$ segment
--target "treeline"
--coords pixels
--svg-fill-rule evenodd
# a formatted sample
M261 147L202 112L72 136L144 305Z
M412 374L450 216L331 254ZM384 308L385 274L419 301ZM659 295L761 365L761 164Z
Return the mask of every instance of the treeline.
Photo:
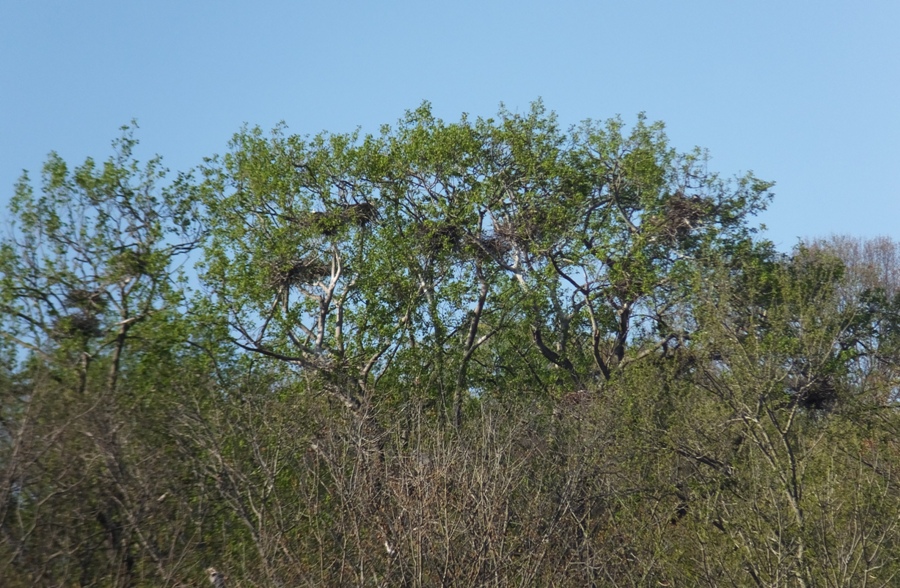
M787 256L757 235L753 217L769 203L772 184L749 175L728 179L709 171L706 153L673 150L659 123L588 122L564 131L539 103L528 112L445 124L425 104L377 135L329 134L307 137L244 128L225 153L173 178L158 159L135 161L133 128L125 128L110 159L73 167L51 154L36 184L27 175L16 185L0 256L0 577L4 586L200 586L224 576L232 586L891 586L900 570L900 434L897 405L900 376L900 245L888 239L831 238L802 242Z

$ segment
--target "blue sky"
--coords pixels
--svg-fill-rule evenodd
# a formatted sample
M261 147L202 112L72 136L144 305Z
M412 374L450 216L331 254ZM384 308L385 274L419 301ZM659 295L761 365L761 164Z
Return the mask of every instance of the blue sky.
M671 141L683 151L698 145L711 151L712 168L728 176L752 169L761 178L777 181L775 202L761 220L770 228L766 235L786 250L799 238L839 233L900 238L900 1L835 1L531 1L429 2L391 1L189 1L5 0L0 7L0 201L6 201L22 168L36 172L51 149L74 163L89 155L105 159L119 127L136 117L144 155L159 153L173 170L190 169L205 156L225 151L228 139L244 123L270 128L283 119L292 132L375 130L427 99L447 121L462 114L493 116L501 102L520 112L539 96L566 124L620 115L632 122L639 111L666 123Z

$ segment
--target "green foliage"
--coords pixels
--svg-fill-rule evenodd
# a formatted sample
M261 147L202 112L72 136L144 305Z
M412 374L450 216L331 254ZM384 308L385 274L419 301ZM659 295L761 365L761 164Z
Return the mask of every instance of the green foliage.
M434 117L426 103L377 136L323 134L307 140L276 129L268 139L257 128L235 135L229 155L208 162L204 221L209 232L203 279L216 296L218 315L228 316L234 339L240 346L281 359L334 381L336 370L343 376L331 390L345 404L358 407L375 392L379 381L391 381L408 371L395 362L405 359L431 372L423 391L458 417L464 400L484 393L476 380L492 377L495 389L505 389L493 350L515 340L519 358L504 353L509 372L532 371L540 381L575 382L582 387L610 377L620 367L690 335L679 304L690 288L691 268L714 255L737 255L753 232L746 220L766 205L770 185L748 176L729 183L706 171L706 156L700 151L682 155L669 147L661 124L648 124L642 116L628 134L618 118L601 125L589 121L567 133L563 131L538 102L523 116L503 111L494 119L446 123Z
M188 176L181 176L168 186L159 187L167 174L157 157L142 166L131 155L137 143L128 127L114 144L114 155L101 165L90 159L73 171L53 153L43 168L41 189L36 192L24 175L10 203L12 224L0 256L0 333L13 351L8 363L12 374L0 397L3 437L2 576L23 578L23 583L54 584L76 576L83 585L99 583L114 576L131 585L155 573L152 566L176 555L165 552L174 535L188 529L179 506L160 497L183 492L178 477L182 473L166 448L173 403L188 381L202 382L197 370L206 362L183 345L193 337L184 318L183 278L177 266L200 237L191 227L189 200L193 193Z
M324 133L311 138L244 127L224 155L207 158L196 176L183 173L170 182L159 158L137 162L132 128L125 127L110 159L73 168L51 154L36 187L25 174L11 199L9 234L0 247L0 575L11 586L196 586L209 566L228 576L229 585L296 586L533 586L891 586L900 570L897 418L900 248L890 241L837 238L802 243L788 256L756 236L751 219L769 202L771 184L749 175L726 181L708 170L705 151L677 152L659 122L588 121L564 131L539 102L522 115L501 109L495 118L441 121L426 103L374 135ZM181 267L196 261L199 280Z

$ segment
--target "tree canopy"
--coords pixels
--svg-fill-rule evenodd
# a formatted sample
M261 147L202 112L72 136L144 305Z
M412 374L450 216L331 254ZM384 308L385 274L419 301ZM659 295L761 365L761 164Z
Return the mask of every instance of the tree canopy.
M729 179L711 171L705 150L679 151L668 142L662 123L613 119L565 128L538 102L522 115L502 110L493 118L439 120L426 103L375 134L292 135L286 129L241 128L224 152L173 178L156 157L143 165L134 158L134 125L124 128L110 158L73 167L51 153L36 185L27 174L16 184L0 255L0 574L10 586L181 586L205 580L264 586L599 585L892 586L898 571L897 421L900 246L889 239L823 238L802 241L787 255L760 236L754 218L771 200L773 184L750 173Z
M564 133L539 102L524 116L501 111L497 118L448 124L433 117L427 103L378 136L320 135L311 139L285 135L280 128L267 138L256 128L235 135L230 153L207 166L206 219L211 238L205 250L204 281L216 295L218 314L228 316L237 344L316 372L343 371L333 390L346 404L356 406L379 385L418 370L430 373L422 388L449 405L457 420L464 399L505 386L512 374L531 373L539 387L548 390L559 380L584 388L609 379L622 366L667 347L682 345L691 333L687 298L699 269L711 258L734 258L753 247L750 218L766 206L771 185L749 174L727 182L708 170L705 152L679 153L669 146L661 124L639 119L630 131L617 118L601 124L589 121Z

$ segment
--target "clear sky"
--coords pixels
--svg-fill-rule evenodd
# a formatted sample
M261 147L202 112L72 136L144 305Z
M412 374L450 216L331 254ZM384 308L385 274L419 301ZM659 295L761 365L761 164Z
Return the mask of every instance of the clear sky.
M373 131L428 99L440 117L455 121L462 112L490 117L503 101L512 111L522 111L539 96L566 124L621 115L630 122L639 111L666 123L671 141L682 151L697 145L710 149L713 169L729 176L752 169L760 178L777 181L775 203L762 219L770 229L766 235L786 250L799 238L837 234L900 236L900 0L744 0L490 1L243 1L3 0L0 4L0 201L5 202L23 168L36 172L51 149L75 164L88 155L104 160L119 127L135 117L144 154L160 153L170 168L181 171L199 163L204 156L226 151L228 138L244 123L270 128L283 119L295 133Z

